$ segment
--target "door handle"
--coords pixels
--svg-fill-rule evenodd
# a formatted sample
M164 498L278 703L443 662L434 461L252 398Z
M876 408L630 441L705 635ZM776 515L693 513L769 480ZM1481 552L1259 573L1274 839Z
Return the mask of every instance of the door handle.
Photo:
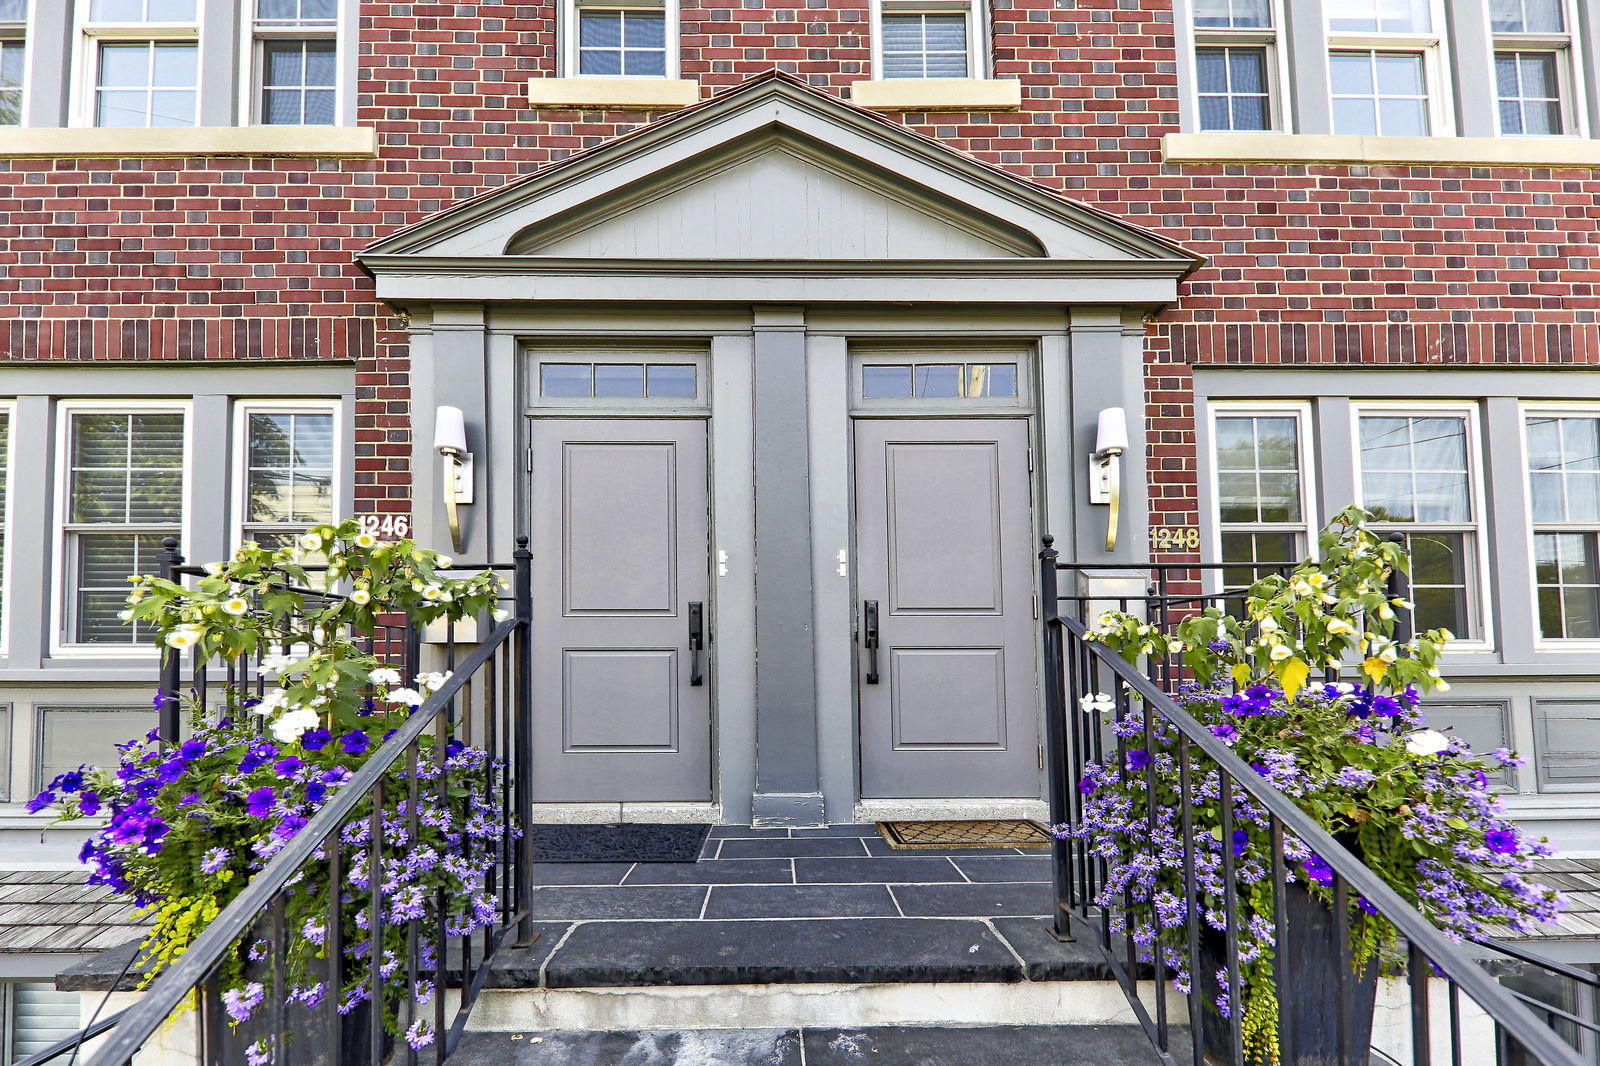
M693 601L688 604L689 649L690 653L690 685L696 688L703 685L700 656L704 648L704 617L703 602Z
M863 645L868 655L868 668L865 682L874 686L879 683L878 660L879 636L879 603L875 600L865 600L863 610Z

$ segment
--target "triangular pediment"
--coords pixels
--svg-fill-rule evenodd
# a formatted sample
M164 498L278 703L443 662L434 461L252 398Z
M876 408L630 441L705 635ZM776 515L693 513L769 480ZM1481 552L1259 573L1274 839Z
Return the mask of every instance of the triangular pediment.
M1200 259L1169 241L973 158L904 127L779 75L766 75L492 192L459 204L373 244L361 258L376 272L402 269L402 260L513 258L525 272L543 261L838 261L941 262L1054 261L1135 265L1175 278L1193 269Z

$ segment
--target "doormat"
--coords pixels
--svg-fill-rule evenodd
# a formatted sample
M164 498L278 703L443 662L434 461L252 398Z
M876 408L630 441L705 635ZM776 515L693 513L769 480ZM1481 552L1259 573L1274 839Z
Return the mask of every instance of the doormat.
M532 826L534 862L594 863L607 862L690 863L697 861L710 830L710 824L674 824L629 823L625 824L540 824Z
M908 850L1007 847L1023 847L1046 848L1052 844L1052 836L1044 826L1031 820L974 820L970 821L897 821L876 823L890 848Z

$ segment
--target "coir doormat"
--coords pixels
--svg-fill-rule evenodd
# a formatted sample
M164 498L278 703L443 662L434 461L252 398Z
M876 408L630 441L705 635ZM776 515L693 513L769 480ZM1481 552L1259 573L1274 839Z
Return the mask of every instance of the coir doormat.
M711 824L674 824L629 823L625 824L539 824L532 827L534 862L594 863L607 862L684 863L697 862Z
M1036 821L1018 820L923 821L897 821L876 823L887 844L896 849L942 849L1008 847L1050 847L1052 840L1050 832Z

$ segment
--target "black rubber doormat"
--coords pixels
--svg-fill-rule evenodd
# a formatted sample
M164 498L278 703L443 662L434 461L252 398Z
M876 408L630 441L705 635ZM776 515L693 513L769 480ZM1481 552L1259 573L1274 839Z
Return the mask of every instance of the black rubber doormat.
M891 848L907 850L1010 847L1050 847L1053 838L1045 827L1031 820L969 820L965 821L898 821L877 823L879 830Z
M535 862L597 863L602 862L686 863L697 862L711 826L707 824L674 824L629 823L625 824L538 824L533 827L533 852Z

